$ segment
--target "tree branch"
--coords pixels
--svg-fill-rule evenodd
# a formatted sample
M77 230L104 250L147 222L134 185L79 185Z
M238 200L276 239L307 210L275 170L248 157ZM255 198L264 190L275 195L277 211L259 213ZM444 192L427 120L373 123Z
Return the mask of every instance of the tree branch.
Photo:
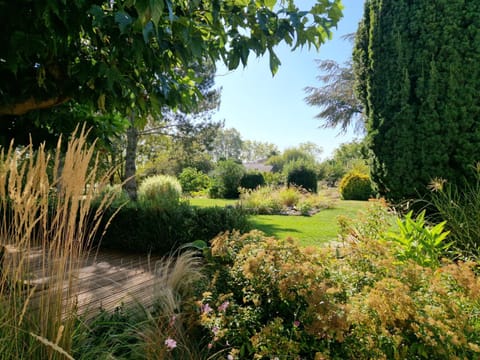
M33 97L31 97L24 101L19 103L0 106L0 116L7 115L23 115L30 111L35 110L44 109L56 106L64 103L70 100L72 98L65 96L61 96L43 100L38 100Z

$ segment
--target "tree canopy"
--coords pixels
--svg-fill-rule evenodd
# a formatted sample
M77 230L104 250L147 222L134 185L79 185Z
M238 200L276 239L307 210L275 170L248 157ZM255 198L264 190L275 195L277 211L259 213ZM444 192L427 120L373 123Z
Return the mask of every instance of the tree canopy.
M364 120L362 115L363 111L362 105L355 95L354 89L355 79L351 60L342 65L332 60L317 60L318 69L323 73L316 78L324 85L317 87L306 87L304 91L308 94L305 99L308 105L319 107L322 109L315 117L323 122L323 128L331 128L340 127L341 132L346 132L350 125L354 125L355 131L360 132L364 132Z
M90 0L21 0L17 1L0 1L0 79L0 117L19 116L33 110L48 108L73 100L101 111L117 110L123 113L134 107L137 114L155 110L160 111L163 106L176 107L193 105L199 97L194 71L189 66L208 57L213 63L221 59L232 70L241 64L245 65L251 52L258 56L269 53L271 73L277 72L280 61L274 51L274 46L284 41L294 49L305 45L318 47L328 38L330 29L336 25L341 16L341 0L319 0L307 11L300 10L293 0L136 0L112 1Z
M354 64L359 98L364 106L367 118L367 141L371 157L371 175L380 193L395 201L423 195L433 178L442 178L452 183L474 180L472 167L480 158L480 54L480 1L444 0L434 2L402 0L393 1L367 0L363 19L358 30L354 55Z

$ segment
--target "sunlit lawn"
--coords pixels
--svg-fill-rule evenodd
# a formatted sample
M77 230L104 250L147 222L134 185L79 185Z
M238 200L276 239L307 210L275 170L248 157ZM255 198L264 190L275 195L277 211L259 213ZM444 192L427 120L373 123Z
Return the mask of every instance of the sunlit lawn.
M340 214L352 218L356 216L360 210L365 209L368 204L366 201L339 201L336 204L334 208L323 210L312 217L297 216L267 215L261 215L253 216L251 220L253 227L262 231L269 235L279 238L284 238L289 236L298 240L300 244L305 246L312 245L316 245L333 240L337 240L338 228L337 218Z
M284 238L289 236L298 240L300 244L305 246L312 245L316 245L336 239L339 229L337 219L338 215L343 215L352 218L356 216L360 210L365 209L368 204L366 201L348 201L338 200L335 204L334 208L323 210L312 217L296 216L272 215L259 215L251 216L250 220L253 227L262 231L270 236L274 236L278 238ZM234 200L218 199L194 198L189 200L191 205L204 207L234 205L238 202Z

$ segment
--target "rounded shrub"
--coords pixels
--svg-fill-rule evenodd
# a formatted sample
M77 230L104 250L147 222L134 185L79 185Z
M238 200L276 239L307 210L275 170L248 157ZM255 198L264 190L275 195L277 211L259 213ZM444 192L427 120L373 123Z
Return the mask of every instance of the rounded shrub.
M211 184L211 180L208 175L192 167L188 167L183 169L183 170L178 177L178 179L181 185L183 192L192 194L191 193L203 191L208 188L209 188Z
M372 185L370 179L368 175L357 171L351 171L344 176L340 182L339 188L341 196L345 200L367 200L371 197L373 192Z
M250 172L252 173L248 173L243 176L240 182L240 186L243 188L248 189L255 189L261 186L265 185L265 180L264 176L260 173L256 172Z
M149 206L160 209L169 209L178 206L182 192L182 188L180 182L174 177L166 175L154 175L156 176L149 177L143 180L138 189L138 199L140 203L146 206Z
M313 163L305 161L300 160L288 163L285 167L285 171L288 185L295 185L301 187L310 192L317 192L317 181L318 183L317 173Z

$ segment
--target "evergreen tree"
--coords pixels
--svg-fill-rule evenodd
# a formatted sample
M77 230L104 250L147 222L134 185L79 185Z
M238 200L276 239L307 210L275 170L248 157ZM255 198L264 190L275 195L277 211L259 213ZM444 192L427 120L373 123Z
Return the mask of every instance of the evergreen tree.
M471 0L412 1L408 0L367 0L363 19L358 29L354 53L354 66L357 95L364 107L367 118L367 141L371 155L371 176L381 194L392 200L397 201L417 196L425 192L426 187L433 178L443 178L452 183L459 183L470 180L473 175L472 167L480 158L480 53L480 2Z

